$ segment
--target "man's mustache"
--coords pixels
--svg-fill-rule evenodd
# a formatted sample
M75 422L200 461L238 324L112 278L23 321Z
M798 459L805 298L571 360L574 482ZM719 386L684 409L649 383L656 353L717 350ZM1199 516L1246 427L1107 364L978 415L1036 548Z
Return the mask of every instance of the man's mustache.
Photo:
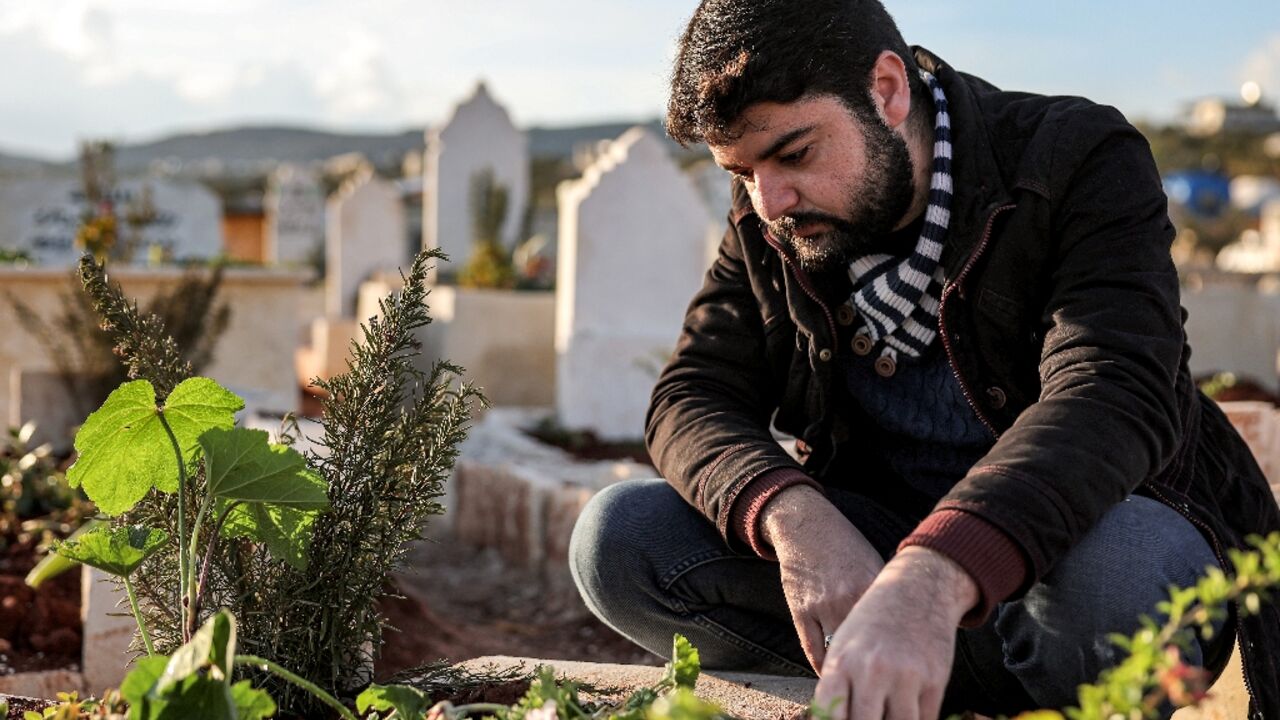
M832 215L817 211L801 211L781 217L774 221L767 223L769 228L775 236L794 237L797 229L803 226L820 223L828 224L838 231L852 232L853 228L847 221Z

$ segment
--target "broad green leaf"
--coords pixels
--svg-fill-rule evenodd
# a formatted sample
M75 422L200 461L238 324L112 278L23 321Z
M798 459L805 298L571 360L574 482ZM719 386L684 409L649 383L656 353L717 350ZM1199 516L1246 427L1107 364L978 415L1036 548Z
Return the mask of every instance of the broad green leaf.
M264 691L252 687L250 681L246 680L234 684L231 688L231 696L237 711L237 720L263 720L274 715L277 708L271 697Z
M223 528L223 535L227 537L246 537L265 544L272 556L301 571L306 570L308 563L308 553L315 519L319 515L319 510L302 510L259 503L238 504L232 509Z
M75 442L78 458L66 475L71 486L83 486L87 495L108 515L117 515L131 509L153 486L165 492L176 492L178 480L178 464L171 441L161 422L153 387L144 379L123 384L110 394L105 403L88 417L76 436ZM198 437L210 428L234 426L234 412L244 407L242 400L208 378L189 378L177 386L166 402L164 415L176 438L185 463L192 468L199 454Z
M382 686L373 684L356 697L356 711L362 716L371 709L380 712L395 710L395 718L415 719L420 718L431 706L430 699L422 692L414 688L401 685Z
M132 720L146 720L144 713L146 696L162 676L170 658L163 656L149 656L140 658L136 663L134 669L127 674L119 688L121 695L130 705L130 711L128 717Z
M234 618L227 610L221 610L207 620L188 642L179 648L170 658L163 673L156 683L152 695L161 696L187 678L194 676L209 677L230 687L231 667L236 645L236 630ZM207 675L201 671L208 669Z
M644 716L645 720L728 720L728 716L716 705L700 698L688 687L679 687L674 692L659 698L645 710Z
M673 638L673 645L672 660L667 666L666 679L673 683L677 687L693 689L700 672L700 662L699 653L685 637L676 633Z
M154 690L144 698L142 714L138 716L139 720L239 720L231 688L224 682L206 676L191 675L162 691Z
M51 549L41 561L35 565L25 578L25 583L33 589L37 589L45 582L81 564L64 556ZM105 521L95 518L88 518L66 540L75 540L86 533L102 525Z
M70 539L55 546L55 552L71 561L86 564L118 577L128 576L148 557L163 547L169 539L168 533L162 530L136 526L122 526L114 528L107 525L101 525L75 539Z
M303 509L320 509L328 506L327 487L322 478L307 467L305 457L288 446L269 444L266 431L241 428L214 428L202 434L199 441L206 460L206 476L210 495L231 500L278 505Z

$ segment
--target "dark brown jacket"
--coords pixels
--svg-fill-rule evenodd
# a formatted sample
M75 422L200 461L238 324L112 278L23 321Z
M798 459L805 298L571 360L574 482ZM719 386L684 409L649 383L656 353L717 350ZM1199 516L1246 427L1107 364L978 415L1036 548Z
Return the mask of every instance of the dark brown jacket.
M1253 457L1216 406L1197 391L1189 374L1178 279L1168 251L1174 232L1148 143L1116 110L1080 99L1007 92L954 70L925 50L916 50L922 66L936 75L948 97L953 126L955 194L943 261L946 278L939 335L970 405L998 437L994 446L935 508L970 513L1006 533L1021 550L1029 572L1014 598L1040 577L1111 507L1136 490L1168 504L1200 528L1225 566L1227 548L1246 548L1246 535L1280 530L1280 511ZM871 486L884 476L866 469L857 450L868 419L841 396L837 359L849 353L850 330L835 319L848 291L839 278L810 278L765 238L743 187L736 186L729 228L703 287L690 306L675 355L656 385L647 421L647 443L661 473L733 543L738 542L729 522L736 498L754 481L777 469L799 467L771 437L770 424L799 438L811 449L802 469L821 483L884 495L897 490ZM1280 718L1280 613L1273 607L1238 624L1254 718Z

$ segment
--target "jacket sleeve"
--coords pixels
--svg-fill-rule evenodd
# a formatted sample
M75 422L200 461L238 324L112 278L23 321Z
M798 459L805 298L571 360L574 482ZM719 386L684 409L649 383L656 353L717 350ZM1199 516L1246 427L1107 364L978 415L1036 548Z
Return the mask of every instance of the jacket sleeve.
M656 382L646 420L646 442L657 467L670 484L690 503L714 523L728 544L745 550L742 534L729 526L733 502L748 484L771 470L800 467L772 437L769 427L783 388L771 378L765 340L767 322L754 295L738 229L731 223L702 287L689 306L673 357Z
M1078 114L1055 146L1048 218L1052 258L1044 295L1049 298L1040 320L1044 341L1039 367L1041 386L1039 399L1022 412L989 452L936 508L969 512L999 528L1019 545L1031 567L1018 593L1040 577L1113 506L1171 462L1183 434L1176 389L1184 342L1178 280L1169 252L1173 235L1161 182L1145 139L1113 109L1097 106Z

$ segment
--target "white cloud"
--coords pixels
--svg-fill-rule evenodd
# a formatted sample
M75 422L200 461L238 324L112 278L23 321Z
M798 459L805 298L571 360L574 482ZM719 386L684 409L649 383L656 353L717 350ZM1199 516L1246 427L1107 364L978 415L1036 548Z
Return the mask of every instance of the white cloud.
M320 95L326 100L332 113L339 118L365 118L379 112L389 113L395 109L399 94L378 38L364 28L347 31L343 46L327 65L322 65L316 76L315 86Z

